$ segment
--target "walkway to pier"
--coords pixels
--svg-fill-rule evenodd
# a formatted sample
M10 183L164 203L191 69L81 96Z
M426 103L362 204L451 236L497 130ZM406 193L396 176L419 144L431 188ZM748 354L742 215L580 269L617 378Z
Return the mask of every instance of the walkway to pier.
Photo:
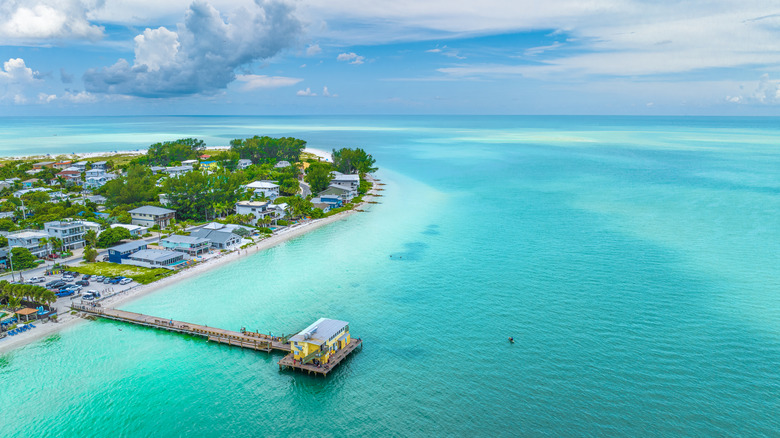
M298 361L293 361L290 344L286 341L287 337L275 337L253 332L237 332L174 320L114 309L101 307L95 304L77 304L73 303L71 308L89 315L149 327L208 338L208 340L233 346L261 351L270 352L274 350L289 353L278 362L280 370L293 369L306 372L312 374L326 376L354 351L357 346L362 346L362 340L358 338L352 338L345 348L338 351L329 358L329 363L325 365L302 364Z

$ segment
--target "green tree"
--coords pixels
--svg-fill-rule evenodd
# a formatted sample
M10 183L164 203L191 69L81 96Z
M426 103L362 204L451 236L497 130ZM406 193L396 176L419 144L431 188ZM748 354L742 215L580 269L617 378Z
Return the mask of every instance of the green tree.
M156 186L156 179L152 174L151 169L145 166L135 164L128 167L126 176L109 181L97 191L106 196L108 204L113 206L120 205L130 205L148 202L156 202L159 191Z
M63 248L64 242L59 238L55 237L52 237L48 238L48 243L50 243L55 250L58 249L63 252ZM42 242L45 239L41 239Z
M37 266L36 261L35 263L36 257L26 248L20 247L16 247L11 250L11 260L14 270L22 270L29 269L33 268Z
M192 171L178 177L166 179L163 184L163 189L168 196L168 201L171 208L177 210L177 217L181 220L207 220L214 217L218 211L226 211L245 195L241 188L242 177L235 173L223 170L219 170L210 174L204 172Z
M250 159L253 164L266 163L275 163L282 160L292 162L299 162L300 156L306 145L306 141L290 137L276 138L255 136L244 140L236 139L231 141L231 150L237 153L241 159Z
M339 172L351 174L357 172L363 174L376 172L378 169L375 165L376 160L369 154L360 148L351 149L347 148L337 149L332 150L333 163Z
M87 246L95 247L97 244L97 234L94 230L90 229L85 233L84 238Z
M90 263L95 261L98 255L98 251L91 247L92 246L87 246L84 251L83 254L83 259L88 262L90 262Z
M315 162L310 164L306 171L305 181L309 184L313 193L318 193L326 189L333 177L332 166L328 163Z
M0 236L0 247L7 247L8 245L8 239L4 236Z
M122 240L131 238L130 232L126 229L122 227L115 227L102 231L98 237L97 244L98 248L107 248L116 244Z
M205 149L206 145L204 141L197 139L187 138L169 142L157 143L150 146L147 153L147 161L149 165L166 166L174 163L192 159L197 159Z

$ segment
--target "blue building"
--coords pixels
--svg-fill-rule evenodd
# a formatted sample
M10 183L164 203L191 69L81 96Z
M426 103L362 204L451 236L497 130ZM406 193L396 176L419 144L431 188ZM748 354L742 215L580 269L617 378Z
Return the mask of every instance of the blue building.
M137 242L131 242L115 246L116 247L109 248L108 252L109 262L118 264L122 263L122 259L127 259L130 255L135 253L141 250L147 250L147 243L143 241L139 241Z

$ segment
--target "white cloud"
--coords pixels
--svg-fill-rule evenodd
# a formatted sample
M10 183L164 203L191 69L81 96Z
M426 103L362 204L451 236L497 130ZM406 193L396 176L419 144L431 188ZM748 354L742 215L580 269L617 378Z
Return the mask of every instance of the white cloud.
M96 40L103 37L103 28L90 23L86 17L88 8L82 1L76 0L4 0L0 5L0 43L32 43L43 40L72 39L79 39Z
M7 83L21 84L25 83L29 83L37 80L39 73L26 66L25 61L21 58L12 58L3 63L3 68L0 72L0 81Z
M745 104L774 105L780 104L780 80L772 80L768 74L764 74L760 78L753 92L747 95L728 95L725 100L730 103Z
M306 50L306 55L309 56L314 56L321 53L323 51L322 50L318 44L315 44L308 46Z
M305 90L301 90L297 91L296 95L299 96L306 96L304 97L313 96L317 96L317 94L312 92L310 88L306 88Z
M85 91L75 92L68 91L58 98L67 102L77 103L92 103L97 101L99 97L94 94Z
M41 93L38 94L38 99L39 103L49 103L57 99L57 96L53 94Z
M294 85L304 80L301 78L297 78L276 76L256 75L237 75L236 80L246 83L241 89L248 90L252 90L262 88L276 88Z
M149 71L156 71L164 66L168 66L175 62L180 46L177 33L170 31L164 27L160 27L157 29L152 29L146 28L142 35L138 35L134 38L135 44L135 65L144 65L148 67Z
M331 94L327 86L325 86L323 87L322 96L325 97L338 97L338 94Z
M366 57L358 55L353 52L349 53L342 53L337 56L337 61L348 61L352 64L363 64Z

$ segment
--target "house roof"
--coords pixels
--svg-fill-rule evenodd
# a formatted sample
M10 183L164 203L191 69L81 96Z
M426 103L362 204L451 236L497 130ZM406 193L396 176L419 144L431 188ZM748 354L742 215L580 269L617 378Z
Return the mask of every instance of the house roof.
M181 243L192 244L197 244L201 243L208 242L208 240L203 238L190 236L176 235L174 234L162 239L161 242Z
M133 230L146 229L146 227L139 226L139 225L126 224L122 224L116 223L118 224L111 224L110 226L111 228L115 228L119 227L127 229L131 231Z
M319 196L326 195L340 195L345 194L351 192L348 189L333 185L331 185L326 189L319 193Z
M122 244L109 248L111 250L122 252L135 250L141 247L146 247L147 242L143 241L133 241L135 242L130 242Z
M144 249L132 254L128 257L132 258L130 259L139 260L164 261L169 260L173 257L174 258L184 258L181 252L163 250L149 249Z
M224 231L209 229L202 229L191 232L191 236L202 238L210 241L214 243L224 244L230 240L238 239L240 242L241 237L233 233L228 231Z
M360 183L360 179L359 174L335 174L332 180L335 181L356 182Z
M21 231L21 232L9 234L9 235L5 237L17 239L18 238L24 239L39 238L37 239L43 238L47 238L50 236L46 233L41 231Z
M93 166L96 165L104 165L108 162L104 161L97 161L99 162L95 162L94 161Z
M258 207L262 207L267 205L271 202L267 201L240 201L236 203L237 206Z
M274 167L277 168L282 168L291 166L291 165L288 161L284 161L284 160L276 163Z
M163 215L173 213L176 211L160 207L152 206L143 206L129 211L129 213L159 215Z
M256 181L247 185L247 188L256 189L268 189L279 188L279 185L276 184L272 182L266 181Z
M37 310L33 308L26 308L13 312L18 315L25 316L33 314L37 312Z
M323 318L321 318L297 334L291 337L289 341L306 342L321 345L340 330L348 325L349 323L345 321Z
M314 208L318 208L324 211L324 210L329 208L330 206L330 204L324 203L314 203L312 204Z

